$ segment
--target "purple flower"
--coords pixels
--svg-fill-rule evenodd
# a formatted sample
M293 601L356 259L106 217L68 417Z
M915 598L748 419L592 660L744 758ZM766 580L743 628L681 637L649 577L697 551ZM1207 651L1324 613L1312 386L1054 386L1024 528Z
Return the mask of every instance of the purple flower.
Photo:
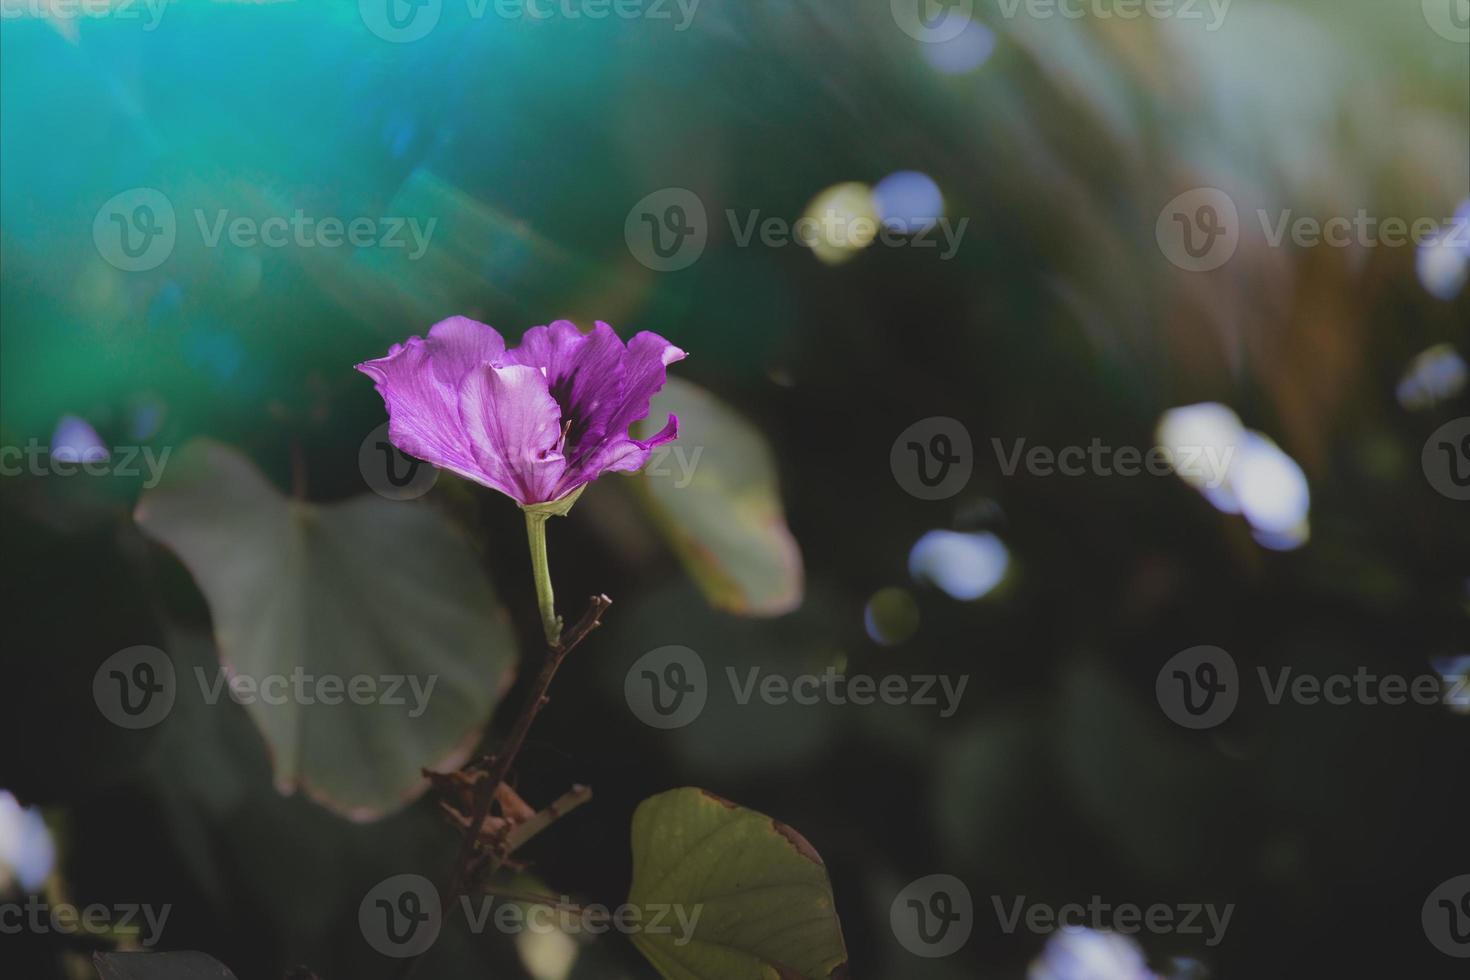
M565 319L527 330L519 347L508 350L496 329L465 317L453 317L435 324L424 339L416 336L391 348L388 355L356 366L373 379L389 411L391 440L400 450L506 494L525 506L558 500L609 471L635 471L645 464L653 448L677 438L677 418L671 415L666 426L648 441L629 438L629 426L648 415L651 398L665 383L666 367L687 354L656 334L640 331L625 346L609 325L600 322L586 335Z

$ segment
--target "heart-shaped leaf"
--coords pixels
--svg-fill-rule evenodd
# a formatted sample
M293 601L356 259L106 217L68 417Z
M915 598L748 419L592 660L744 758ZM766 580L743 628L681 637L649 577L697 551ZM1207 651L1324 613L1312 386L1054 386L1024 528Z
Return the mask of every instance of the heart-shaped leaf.
M820 856L800 834L780 822L696 788L680 788L646 799L635 812L632 831L633 877L628 903L641 909L642 927L631 940L667 980L791 980L847 977L847 955L827 873ZM656 915L663 928L653 928Z
M140 500L135 516L142 529L178 554L208 602L225 675L179 676L179 694L222 705L235 696L249 712L271 749L276 782L284 792L296 787L352 819L372 819L420 794L425 787L420 769L456 766L470 750L511 674L515 658L514 635L473 552L447 520L428 504L363 496L325 506L284 498L240 452L207 440L185 445L159 485Z
M639 427L646 435L649 424L676 413L680 424L680 439L655 451L639 478L643 495L656 521L709 601L718 608L746 615L781 615L801 605L804 580L801 553L786 523L778 490L775 464L765 439L754 427L699 386L671 377L652 403L648 420Z
M101 980L236 980L234 974L223 964L206 954L192 951L159 953L94 953L93 962Z

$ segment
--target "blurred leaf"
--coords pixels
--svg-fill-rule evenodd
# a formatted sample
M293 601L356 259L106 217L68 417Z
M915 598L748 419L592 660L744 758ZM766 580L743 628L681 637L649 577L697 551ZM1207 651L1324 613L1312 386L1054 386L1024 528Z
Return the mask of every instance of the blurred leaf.
M1205 741L1184 730L1173 728L1157 707L1141 700L1109 667L1093 658L1081 658L1068 666L1054 710L1058 713L1055 728L1061 771L1093 831L1108 840L1113 853L1150 874L1183 878L1225 862L1217 846L1233 826L1244 826L1248 815L1238 783L1239 775L1214 740Z
M649 746L649 750L668 754L686 778L715 779L769 778L778 773L796 775L815 765L840 742L845 709L823 700L815 704L780 703L755 695L740 697L743 687L775 675L819 674L842 663L849 652L832 638L840 636L851 609L828 591L814 589L797 612L775 619L740 618L709 608L691 582L679 579L650 594L630 598L598 641L605 650L597 659L601 691L618 714L606 716L601 726L615 745L643 739L652 731L626 701L629 683L640 695L653 693L638 661L658 648L671 644L687 648L703 669L706 698L702 708L676 731L677 737Z
M804 586L801 553L786 524L778 491L775 465L766 441L751 425L700 387L672 377L652 404L648 420L639 430L660 427L670 413L679 416L680 438L656 452L640 476L642 495L660 526L709 601L718 608L745 615L779 615L795 609L802 601Z
M628 902L636 906L670 905L668 932L642 931L633 934L633 943L668 980L704 980L844 977L847 955L825 866L812 846L796 831L762 814L740 807L700 789L687 787L663 793L644 801L634 813L632 835L634 871ZM679 910L693 922L691 939L679 929Z
M472 551L438 512L425 505L363 496L327 506L284 498L239 452L214 442L198 441L185 446L161 483L141 499L135 517L146 532L178 553L210 605L221 660L228 674L261 683L270 676L287 678L286 696L243 698L272 752L276 783L285 790L299 786L323 804L354 819L371 819L423 792L422 767L455 764L472 745L509 678L515 656L514 636ZM193 678L211 697L220 678L195 670ZM372 678L372 693L349 698L355 678ZM316 686L326 677L336 678L335 691Z
M93 961L101 980L235 980L234 974L223 964L206 954L192 951L160 953L94 953Z

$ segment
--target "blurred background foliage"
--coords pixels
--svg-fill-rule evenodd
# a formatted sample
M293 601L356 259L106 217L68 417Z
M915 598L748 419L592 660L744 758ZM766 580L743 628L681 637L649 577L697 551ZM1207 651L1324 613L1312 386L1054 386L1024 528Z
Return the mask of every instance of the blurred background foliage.
M1172 726L1154 704L1154 674L1179 649L1211 642L1255 667L1417 673L1467 647L1470 524L1423 479L1418 456L1428 432L1466 411L1465 394L1410 408L1395 392L1416 355L1440 343L1465 352L1466 292L1438 295L1409 248L1268 248L1251 236L1222 271L1190 276L1163 260L1153 230L1164 203L1197 185L1228 190L1242 212L1447 217L1470 195L1470 49L1429 31L1418 0L1234 0L1219 31L1172 20L1013 20L980 3L985 57L948 62L897 28L888 3L704 2L691 22L471 19L453 2L428 38L394 45L370 34L353 3L179 3L152 30L114 18L7 17L0 29L0 444L47 443L64 415L85 418L105 444L175 447L204 436L241 451L278 489L328 507L365 492L357 452L384 412L354 364L454 313L518 332L560 317L659 332L693 354L674 373L713 394L715 421L752 425L778 555L731 597L659 533L688 498L610 476L551 529L551 563L567 616L580 596L606 590L617 605L563 673L518 768L521 795L544 802L579 781L597 796L529 850L546 888L616 905L628 891L630 818L637 801L676 785L699 785L798 827L828 862L855 976L1023 977L1043 938L980 928L962 956L920 962L891 937L887 904L910 879L942 871L965 879L986 922L989 895L1238 904L1227 942L1213 949L1179 935L1141 940L1156 967L1183 956L1223 977L1452 976L1418 924L1424 894L1468 863L1465 717L1446 711L1244 705L1227 726L1205 735ZM267 747L243 707L181 701L163 726L125 733L98 716L90 680L103 659L136 643L166 648L181 671L217 663L208 587L133 522L141 480L20 475L2 480L7 737L0 786L46 809L74 900L173 904L165 946L209 950L245 980L307 962L325 978L389 975L356 929L357 900L377 880L410 869L439 879L454 842L425 799L366 823L275 788ZM989 440L1147 447L1166 408L1222 401L1298 461L1311 487L1311 540L1278 553L1177 479L1003 476ZM663 733L639 724L622 699L624 673L641 654L668 643L692 647L718 675L725 669L969 675L961 709L738 706L718 694L689 728ZM795 219L823 189L901 170L928 173L968 229L957 255L875 246L834 267L801 248L737 247L725 209ZM437 222L429 250L205 248L192 228L194 209L260 218L301 209L311 215L399 215ZM505 500L444 475L425 500L472 546L524 651L539 634L519 515ZM886 460L897 433L932 415L961 419L976 441L975 477L959 498L920 502L895 483ZM102 259L90 233L101 203L133 186L156 187L179 209L179 244L157 270L127 274ZM712 216L709 247L690 269L657 274L634 260L622 236L630 206L664 186L695 190ZM909 552L927 531L993 533L1010 556L1001 586L965 602L910 575ZM427 971L438 978L524 975L513 945L446 929ZM573 977L650 976L628 941L612 936L582 949ZM864 610L883 589L904 624L897 643ZM23 948L15 977L51 976L55 948Z

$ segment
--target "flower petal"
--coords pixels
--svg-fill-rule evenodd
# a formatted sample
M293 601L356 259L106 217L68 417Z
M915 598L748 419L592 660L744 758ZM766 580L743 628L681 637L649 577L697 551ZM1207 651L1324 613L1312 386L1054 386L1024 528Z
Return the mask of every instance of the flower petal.
M543 369L552 395L561 407L563 423L571 422L566 441L572 452L592 446L606 435L610 410L619 404L625 351L622 341L608 324L598 322L592 331L584 334L571 321L561 320L546 326L534 327L527 331L518 347L508 353L509 360Z
M372 378L390 414L390 441L402 451L484 484L488 477L479 467L459 417L459 389L465 377L477 367L504 356L504 340L494 328L458 315L436 323L425 338L415 337L392 347L386 357L357 364L357 369Z
M374 379L376 388L384 400L390 419L389 439L399 449L414 456L478 481L478 468L459 420L457 391L454 386L438 380L428 344L422 338L414 337L402 344L395 344L386 357L356 365L358 370Z
M623 370L621 399L608 420L607 433L617 435L625 434L630 426L648 415L652 398L665 384L668 365L687 357L687 353L655 333L644 331L637 334L628 342L626 355L623 360Z
M565 470L565 460L557 449L560 438L560 408L547 387L547 381L538 368L519 364L499 366L493 364L480 366L466 377L459 391L459 416L478 467L486 477L482 481L525 504L549 501Z
M431 327L426 341L436 375L441 380L457 388L468 373L483 364L502 361L506 346L502 337L493 327L463 316L455 316L441 321Z
M568 468L555 492L558 497L585 483L590 482L605 472L631 472L641 469L649 460L652 450L677 438L678 432L678 417L671 414L665 427L648 440L639 440L623 436L608 440L573 468Z

